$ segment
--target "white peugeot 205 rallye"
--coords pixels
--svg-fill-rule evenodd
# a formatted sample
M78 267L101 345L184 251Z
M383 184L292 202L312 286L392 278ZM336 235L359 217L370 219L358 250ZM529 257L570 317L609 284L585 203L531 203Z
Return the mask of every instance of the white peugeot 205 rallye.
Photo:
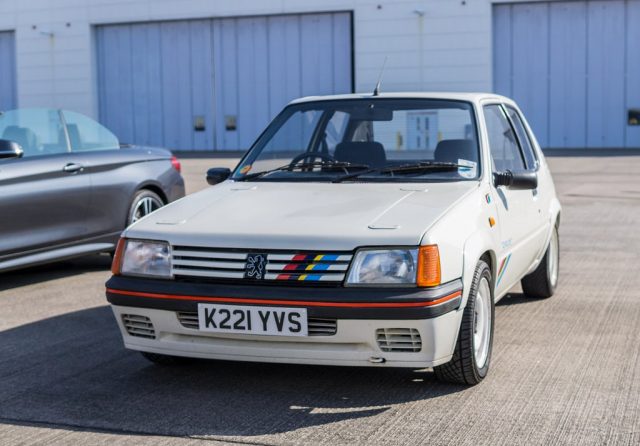
M513 100L492 94L422 93L372 94L303 98L288 104L259 137L235 169L209 169L207 179L214 186L162 208L127 228L118 245L106 291L127 348L140 351L155 363L174 363L185 357L249 361L333 365L424 368L432 366L438 379L474 385L486 376L492 352L495 303L520 281L525 295L540 298L552 296L558 280L560 206L549 169L533 133Z

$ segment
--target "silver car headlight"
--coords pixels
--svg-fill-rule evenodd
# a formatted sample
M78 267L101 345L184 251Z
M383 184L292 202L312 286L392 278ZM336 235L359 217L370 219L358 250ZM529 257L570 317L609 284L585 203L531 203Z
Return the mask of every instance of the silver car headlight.
M418 248L414 249L362 249L357 252L350 269L346 285L415 285L418 266Z
M129 239L125 239L120 253L121 257L119 260L117 255L115 260L120 262L119 273L123 275L154 277L167 278L171 278L171 250L170 245L166 242Z

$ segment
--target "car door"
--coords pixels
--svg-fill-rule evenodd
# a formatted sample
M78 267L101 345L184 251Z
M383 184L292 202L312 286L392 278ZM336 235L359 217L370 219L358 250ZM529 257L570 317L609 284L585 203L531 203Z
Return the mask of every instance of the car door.
M13 140L22 146L24 153L22 158L0 160L0 258L6 258L70 243L83 238L86 234L85 216L90 194L89 177L84 173L81 159L69 152L67 139L58 110L44 109L23 109L6 112L0 115L0 138Z
M500 234L500 242L497 251L496 296L500 296L515 284L529 268L535 259L538 251L538 233L540 229L541 213L535 190L516 190L502 186L496 187L492 185L492 196L496 203L498 230ZM504 109L501 104L488 104L483 106L483 111L492 161L493 173L507 170L516 171L526 170L527 166L515 132Z
M106 128L91 118L75 112L65 110L62 111L69 136L71 152L82 157L86 164L85 173L89 176L91 184L91 195L90 204L87 209L87 229L90 235L98 237L118 235L125 227L132 196L137 183L144 177L143 169L138 170L136 175L131 175L135 168L125 169L129 165L145 166L144 162L153 158L144 151L137 151L121 149L118 138Z
M536 151L534 148L534 141L528 131L521 113L514 107L508 104L504 104L504 109L515 132L519 145L524 156L527 171L536 172L538 176L538 188L531 191L535 208L537 209L537 221L538 225L536 230L533 234L535 239L534 242L537 247L537 253L536 258L541 258L547 247L549 231L551 223L545 211L550 208L551 197L545 188L546 179L540 169L539 159Z

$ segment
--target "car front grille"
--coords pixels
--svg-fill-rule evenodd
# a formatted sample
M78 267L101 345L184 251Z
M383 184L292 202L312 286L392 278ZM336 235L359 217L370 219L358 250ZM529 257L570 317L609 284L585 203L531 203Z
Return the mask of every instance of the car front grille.
M127 333L131 336L153 339L156 337L155 330L151 321L148 317L139 315L125 314L122 316L122 320Z
M352 258L352 252L331 252L327 253L288 251L248 251L213 249L200 247L174 246L172 250L172 272L175 278L200 278L224 280L233 280L257 283L262 282L321 282L327 284L338 284L343 281Z
M308 332L309 336L331 336L337 333L337 319L319 318L308 318L307 325L308 323ZM176 312L178 320L183 327L196 330L199 329L198 314L195 312Z
M376 330L376 338L379 348L385 352L419 352L422 348L420 332L414 328L383 328Z

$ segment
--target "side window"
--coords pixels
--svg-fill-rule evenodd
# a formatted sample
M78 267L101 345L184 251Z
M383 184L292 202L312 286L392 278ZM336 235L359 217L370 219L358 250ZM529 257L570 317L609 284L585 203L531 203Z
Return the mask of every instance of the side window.
M88 117L78 113L69 111L63 111L64 118L66 122L67 130L72 151L81 151L119 149L120 146L117 137L102 125Z
M488 134L491 154L495 170L499 171L508 170L525 170L525 164L515 136L511 126L501 107L497 105L484 106L484 113Z
M532 145L521 118L518 112L513 108L509 106L505 106L515 130L523 151L527 165L527 169L531 170L535 170L537 166L537 160Z
M58 110L52 109L19 109L0 113L0 139L10 140L19 144L24 152L23 157L29 157L66 153L68 150L60 116Z

